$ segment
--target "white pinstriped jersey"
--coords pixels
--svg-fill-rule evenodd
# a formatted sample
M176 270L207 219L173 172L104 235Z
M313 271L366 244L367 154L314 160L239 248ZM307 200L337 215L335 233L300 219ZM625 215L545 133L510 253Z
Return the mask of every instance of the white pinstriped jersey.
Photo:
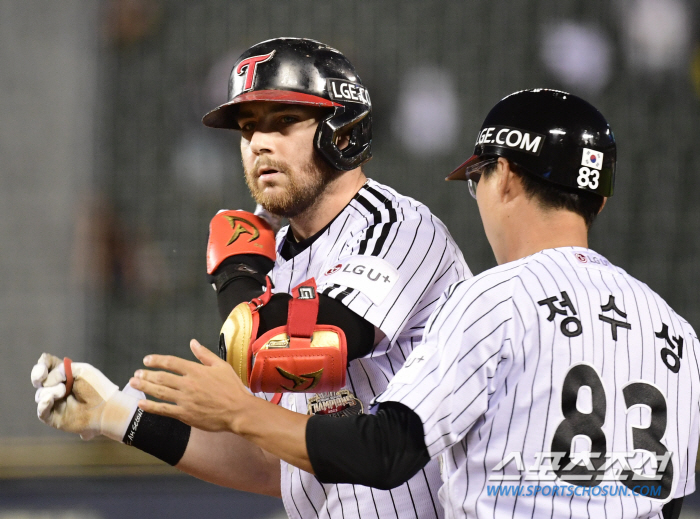
M588 517L607 518L660 517L663 503L695 491L694 472L699 432L700 378L697 354L697 334L656 293L591 250L571 247L547 250L489 270L451 288L426 327L426 335L378 401L399 401L414 410L423 420L426 444L432 457L440 455L444 484L439 494L448 517Z
M389 381L421 338L425 324L441 296L450 285L471 275L460 251L442 222L430 213L427 207L369 179L349 204L333 221L321 236L306 249L286 262L279 254L288 229L282 229L278 235L278 257L271 275L276 291L286 292L311 277L315 278L319 292L334 298L381 330L386 336L366 357L350 362L346 386L362 403L366 411L371 400L385 389ZM323 485L313 476L282 461L281 489L287 514L293 518L429 518L444 517L436 496L440 483L438 463L432 462L405 484L389 491L348 484ZM307 413L307 401L315 394L284 394L280 405L298 412Z

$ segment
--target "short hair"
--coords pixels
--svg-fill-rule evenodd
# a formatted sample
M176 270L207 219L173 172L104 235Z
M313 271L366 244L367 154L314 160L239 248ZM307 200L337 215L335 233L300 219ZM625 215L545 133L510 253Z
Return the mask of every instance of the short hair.
M587 228L590 228L604 203L604 197L595 193L578 190L557 184L541 179L524 168L506 158L511 170L521 179L525 193L528 198L535 198L542 209L564 209L575 213L584 218ZM482 173L483 177L489 177L497 167L497 162L485 167Z

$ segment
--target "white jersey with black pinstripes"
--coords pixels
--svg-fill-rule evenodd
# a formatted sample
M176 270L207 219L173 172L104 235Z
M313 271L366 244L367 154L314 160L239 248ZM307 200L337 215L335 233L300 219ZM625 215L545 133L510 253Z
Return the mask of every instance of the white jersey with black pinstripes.
M700 380L697 336L691 327L647 286L590 249L558 247L494 268L451 288L428 323L425 338L377 401L399 401L414 410L423 420L426 444L432 457L440 456L445 482L439 494L448 517L582 517L613 518L660 517L663 503L695 491L694 473L699 431Z
M349 204L311 245L291 259L278 258L271 275L276 291L287 292L300 283L312 277L316 279L318 291L336 299L380 329L386 336L366 357L350 362L346 387L367 409L371 400L385 389L389 381L421 338L425 324L441 296L451 284L472 276L461 253L444 225L422 204L372 180L368 180ZM313 476L282 461L281 489L286 510L291 518L439 518L444 516L436 496L441 483L438 462L432 462L405 484L389 491L348 484L323 485ZM289 394L283 396L281 406L307 414L307 402L317 394ZM278 235L278 252L282 249L287 230L283 229Z

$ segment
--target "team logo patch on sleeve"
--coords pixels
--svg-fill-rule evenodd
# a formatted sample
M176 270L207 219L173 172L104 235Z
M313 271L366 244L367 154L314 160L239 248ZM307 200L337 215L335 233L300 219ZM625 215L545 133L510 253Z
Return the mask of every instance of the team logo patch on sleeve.
M581 266L585 265L586 267L591 268L591 267L600 269L605 270L614 270L612 266L608 260L602 256L592 251L587 251L585 252L572 252L573 256Z
M389 263L383 259L372 256L357 255L341 259L338 263L329 268L325 272L317 281L319 286L323 285L334 284L358 290L364 294L376 305L381 304L391 290L396 284L399 278L399 272Z
M335 417L352 416L362 414L364 410L362 402L349 390L344 389L337 392L321 393L314 396L308 399L308 409L307 414L312 415L326 415Z
M390 382L390 386L412 384L416 378L431 357L437 353L437 349L435 345L431 343L423 343L414 349L407 358L403 366Z

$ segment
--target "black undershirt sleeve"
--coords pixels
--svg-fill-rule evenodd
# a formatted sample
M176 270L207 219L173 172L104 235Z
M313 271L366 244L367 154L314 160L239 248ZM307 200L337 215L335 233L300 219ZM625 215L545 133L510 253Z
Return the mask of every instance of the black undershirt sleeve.
M209 280L216 285L219 311L222 321L226 319L232 309L240 303L250 301L262 294L266 275L272 267L272 263L268 258L252 255L239 255L226 259ZM343 330L346 337L348 356L348 361L365 356L370 352L374 344L374 326L366 320L353 312L341 303L323 294L319 294L319 312L317 320L318 324L334 325ZM272 296L270 300L259 312L260 320L258 336L276 327L285 325L287 321L288 303L292 296L283 292Z
M312 467L318 479L323 483L352 483L387 490L403 484L425 466L430 459L425 443L422 422L416 413L402 404L394 402L380 403L376 415L359 415L351 417L334 417L322 415L311 415L306 428L306 445Z
M217 302L221 320L225 321L232 309L241 303L249 301L262 294L266 276L272 270L274 263L269 258L258 255L237 255L228 258L221 263L213 275L208 276L209 282L213 284L217 291Z

